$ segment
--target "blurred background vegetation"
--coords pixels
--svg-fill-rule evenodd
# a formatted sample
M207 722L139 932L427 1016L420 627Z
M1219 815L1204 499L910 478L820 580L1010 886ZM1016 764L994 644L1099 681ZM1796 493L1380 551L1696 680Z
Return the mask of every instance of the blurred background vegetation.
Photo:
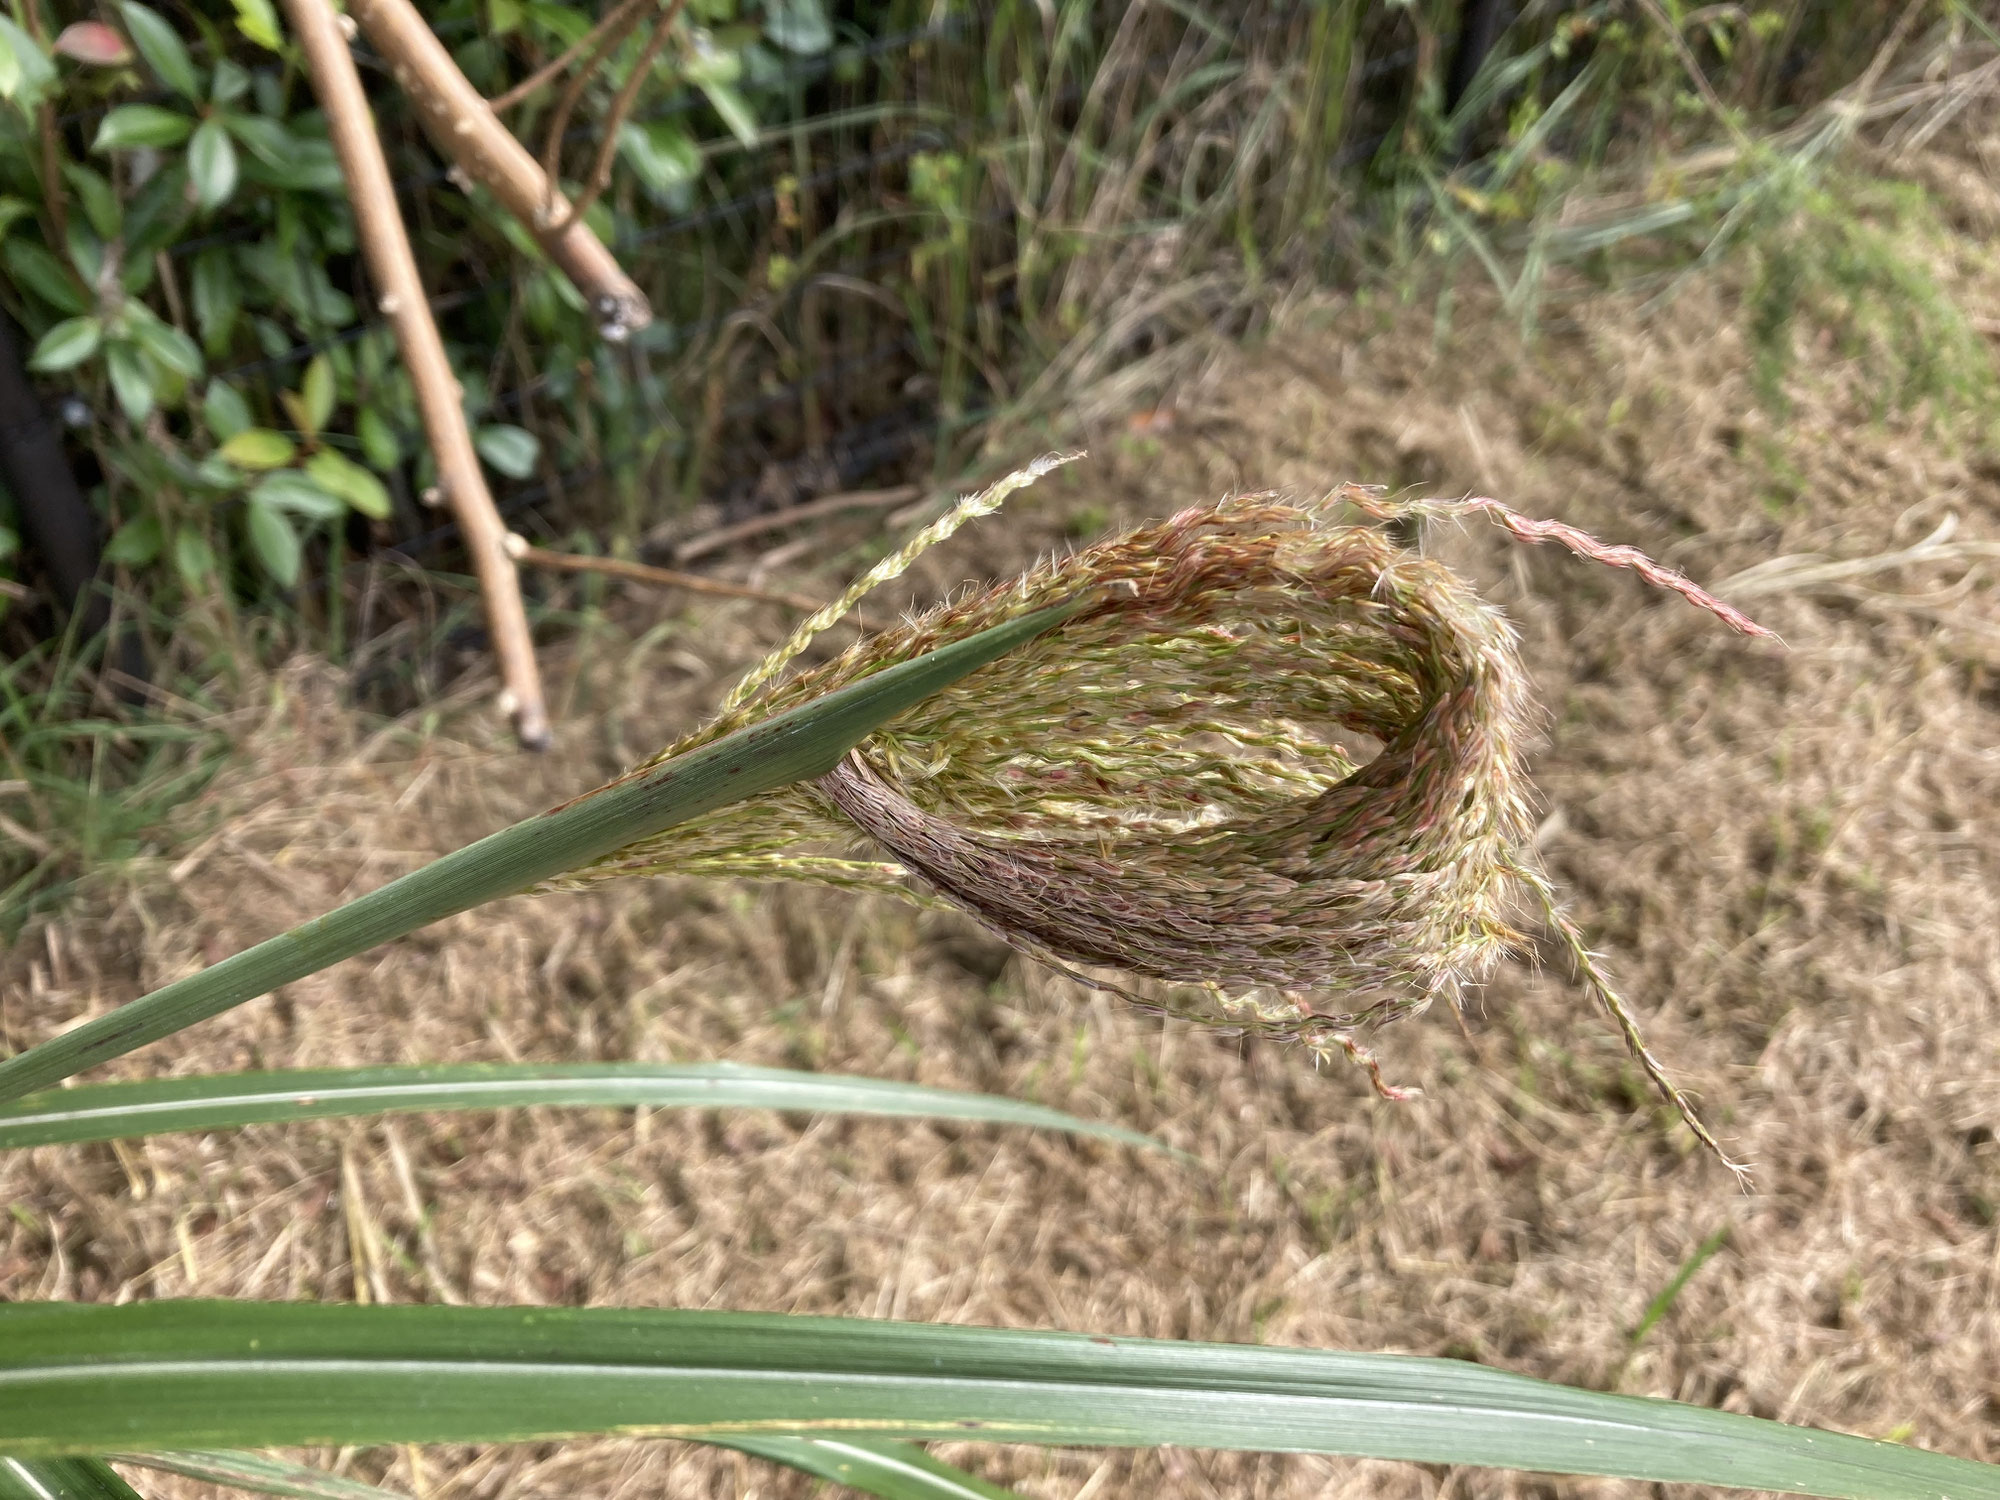
M1955 0L1771 0L1767 3L1265 0L1240 6L1112 0L694 0L615 135L615 175L589 216L657 312L634 338L611 343L517 222L450 175L364 45L359 49L420 261L507 524L541 546L644 559L696 501L732 520L867 486L952 483L992 459L1083 435L1164 400L1213 339L1253 339L1285 297L1312 285L1434 301L1442 328L1465 276L1489 277L1530 337L1573 296L1614 278L1669 296L1691 269L1739 255L1765 399L1780 404L1798 325L1808 320L1879 363L1882 403L1986 410L1992 370L1981 340L1903 243L1930 210L1921 188L1870 174L1864 131L1941 129L1996 36L1981 9ZM28 523L50 496L0 496L0 934L97 866L141 850L226 753L230 696L248 665L300 646L348 663L363 707L406 709L475 656L484 642L451 525L421 501L433 478L407 379L370 295L324 120L270 0L10 0L0 24L0 296L15 347L0 364L29 371L87 513L69 519L110 608L70 610L79 565ZM498 96L589 31L594 8L545 0L440 0L425 13L476 86ZM646 39L643 25L601 71L560 133L565 180L582 180ZM559 91L540 91L505 117L531 147L547 134ZM24 386L0 426L17 431Z

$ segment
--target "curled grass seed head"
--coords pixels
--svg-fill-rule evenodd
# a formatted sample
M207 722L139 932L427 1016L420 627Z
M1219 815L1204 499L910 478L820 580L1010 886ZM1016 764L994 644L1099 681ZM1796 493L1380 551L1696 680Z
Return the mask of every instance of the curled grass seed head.
M931 544L1059 461L1050 459L965 502L872 572L744 680L717 720L665 749L639 772L762 717L1027 611L1081 597L1085 606L1065 623L899 716L818 780L738 804L633 845L556 883L572 887L630 873L785 878L887 892L964 909L1009 943L1053 965L1103 967L1159 982L1140 1005L1211 1025L1304 1042L1318 1057L1341 1051L1380 1077L1355 1030L1415 1012L1481 978L1521 939L1509 920L1524 894L1555 933L1648 1075L1704 1144L1729 1160L1658 1062L1529 852L1531 794L1521 756L1536 713L1509 624L1449 568L1400 548L1379 527L1336 523L1342 502L1375 519L1488 515L1521 541L1550 541L1679 593L1746 634L1769 632L1641 554L1556 523L1523 518L1492 499L1401 501L1352 486L1313 506L1261 494L1232 497L1090 547L864 639L836 659L781 681L777 675L820 630Z

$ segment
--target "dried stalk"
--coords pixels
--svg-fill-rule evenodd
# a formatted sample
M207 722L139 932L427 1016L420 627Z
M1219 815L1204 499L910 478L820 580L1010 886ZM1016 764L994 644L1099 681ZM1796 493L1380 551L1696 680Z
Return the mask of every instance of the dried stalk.
M557 57L511 88L491 99L490 106L496 114L502 113L527 99L558 77L588 50L598 47L614 31L620 33L638 14L649 0L625 0L615 6L587 32Z
M831 495L715 529L674 546L673 560L686 563L728 547L739 541L788 526L856 510L900 506L925 495L921 485L910 484L870 491L855 491Z
M507 537L508 553L521 565L570 572L588 572L654 585L678 588L714 596L751 599L779 604L811 614L825 607L826 601L809 596L739 584L700 575L613 558L567 554L534 547L515 533Z
M578 215L564 212L559 185L542 171L526 148L506 129L483 96L466 79L410 0L353 0L348 9L414 105L436 147L469 177L486 187L505 208L533 232L547 255L587 297L603 337L616 341L647 325L653 316L647 298Z
M328 0L285 0L286 13L299 42L348 186L363 252L413 385L444 493L471 554L503 682L503 699L523 746L545 749L551 738L540 681L514 566L505 549L506 531L491 500L463 411L459 387L430 311L357 69Z
M542 153L541 168L547 187L543 211L552 222L558 210L554 197L560 178L561 146L571 119L593 79L614 50L628 37L645 12L657 0L646 0L645 4L619 16L616 24L607 27L596 45L585 59L559 97L546 131Z
M599 147L583 191L562 221L564 225L581 219L597 201L610 182L616 154L619 133L630 114L659 54L671 38L686 0L670 0L653 34L648 39L603 123Z

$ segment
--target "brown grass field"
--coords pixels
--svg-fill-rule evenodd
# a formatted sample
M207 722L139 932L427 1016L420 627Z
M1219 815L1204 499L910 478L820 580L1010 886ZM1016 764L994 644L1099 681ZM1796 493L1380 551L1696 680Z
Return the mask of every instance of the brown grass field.
M1159 1134L1202 1165L1006 1129L752 1115L537 1112L329 1123L19 1153L0 1163L0 1296L106 1300L198 1296L736 1307L1454 1355L1594 1387L1668 1396L2000 1459L2000 620L1990 576L2000 525L2000 462L1920 414L1877 420L1866 367L1805 335L1792 410L1780 420L1753 395L1732 285L1715 278L1650 313L1622 294L1584 301L1527 345L1474 295L1434 347L1430 307L1298 306L1260 350L1222 353L1170 411L1099 435L1092 454L925 560L897 604L1010 571L1040 552L1239 487L1321 494L1342 479L1486 494L1645 548L1740 602L1787 638L1788 651L1745 642L1633 580L1481 530L1431 529L1424 544L1472 574L1517 622L1549 721L1532 763L1544 804L1538 849L1667 1061L1757 1177L1741 1194L1654 1097L1549 951L1505 967L1457 1025L1441 1010L1378 1035L1385 1073L1424 1097L1387 1104L1352 1069L1315 1073L1301 1054L1148 1019L1012 956L970 923L818 890L654 881L496 904L331 970L130 1059L128 1073L467 1059L722 1059L872 1074L1017 1095ZM265 681L244 713L244 757L196 808L174 859L114 873L0 959L3 1041L16 1049L605 778L689 725L787 624L775 607L666 597L632 588L588 637L545 656L564 726L556 753L530 762L508 750L486 686L421 719L367 722L340 706L333 672L306 660ZM943 1455L1044 1499L1605 1494L1632 1486L1316 1458L960 1447ZM669 1443L313 1455L427 1497L803 1497L811 1483L736 1457ZM2000 194L1969 170L1932 164L1958 238L1941 262L1972 315L2000 314ZM830 523L824 553L853 557L880 517ZM1646 1308L1710 1241L1717 1248L1640 1338ZM1922 558L1897 560L1951 517L1957 529ZM142 1475L146 1494L209 1493Z

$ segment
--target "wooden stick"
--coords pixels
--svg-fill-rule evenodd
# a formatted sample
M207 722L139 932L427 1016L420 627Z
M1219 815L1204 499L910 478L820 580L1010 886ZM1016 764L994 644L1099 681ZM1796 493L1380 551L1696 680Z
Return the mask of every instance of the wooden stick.
M562 553L535 547L517 534L509 534L506 544L509 555L520 564L570 572L591 572L649 584L674 587L717 596L745 598L776 603L812 614L825 606L826 601L802 595L760 588L619 559Z
M541 685L514 565L504 547L505 530L491 501L462 407L460 390L429 308L356 66L329 0L284 0L286 13L302 49L352 201L359 240L385 316L390 320L415 392L444 493L470 552L503 682L502 700L524 747L546 749L551 738Z
M925 492L922 486L912 484L877 490L842 493L752 518L713 530L676 546L673 555L676 562L692 561L745 539L800 522L817 519L851 510L892 507L917 498Z
M652 321L649 301L595 234L569 210L558 186L498 118L485 98L467 80L410 0L350 0L349 12L390 67L393 78L413 103L434 144L468 176L490 190L505 209L530 229L551 259L587 297L603 337L619 342Z

